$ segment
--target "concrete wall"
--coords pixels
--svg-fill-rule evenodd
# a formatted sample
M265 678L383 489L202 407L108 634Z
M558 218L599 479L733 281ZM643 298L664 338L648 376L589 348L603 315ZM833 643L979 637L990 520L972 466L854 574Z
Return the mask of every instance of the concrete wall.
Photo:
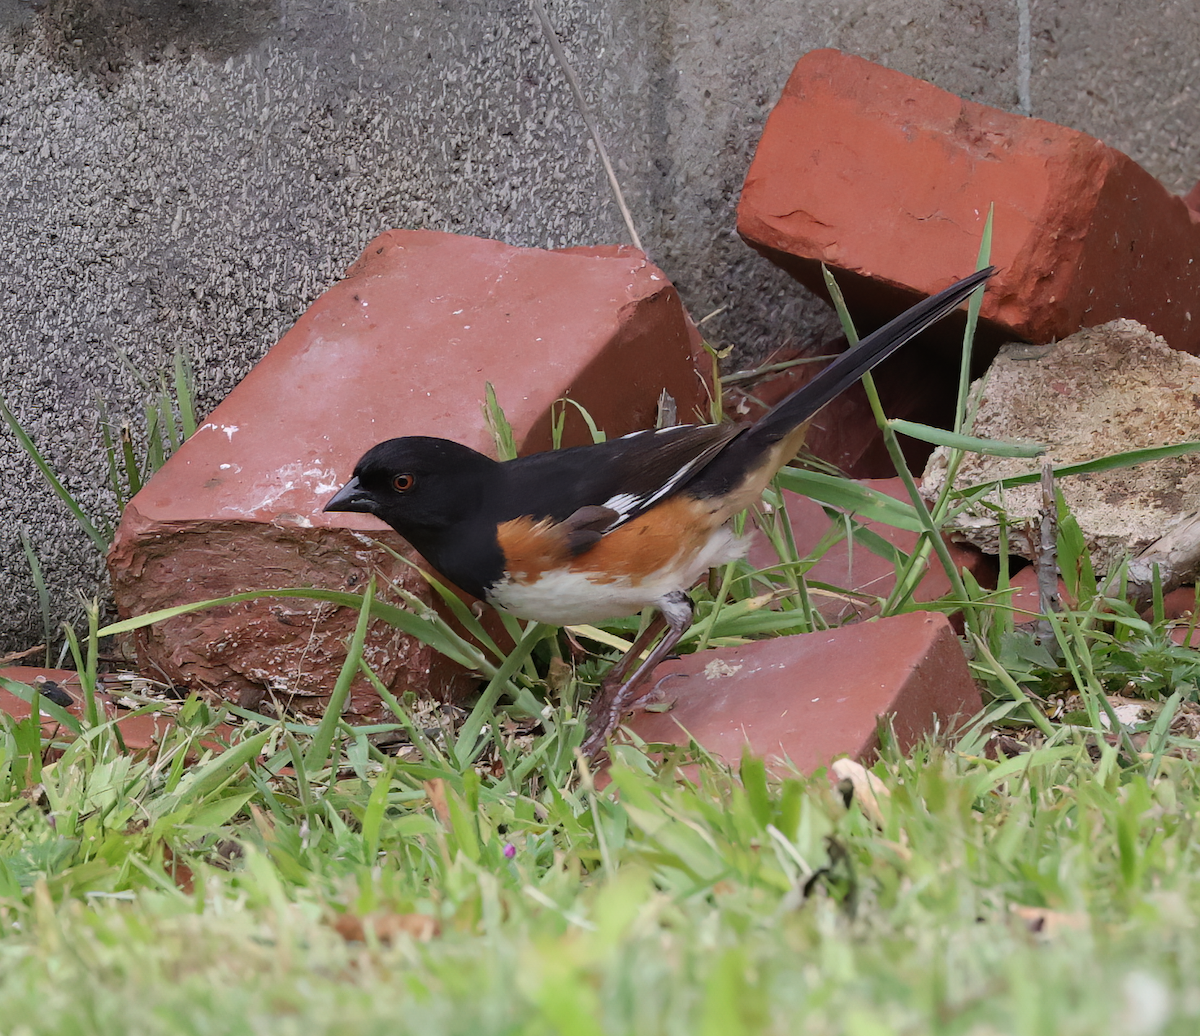
M10 406L92 514L112 515L94 401L104 399L114 420L137 419L144 394L137 374L156 380L180 344L197 363L201 408L211 408L380 229L423 226L548 247L625 239L625 232L574 101L525 0L0 0L0 384ZM831 333L825 309L743 246L733 231L737 193L762 125L795 60L812 47L839 46L973 99L1075 126L1127 151L1175 190L1188 190L1198 173L1200 16L1193 1L1132 4L1116 0L1013 0L1009 3L920 0L552 0L547 8L595 113L646 248L675 281L696 318L726 307L704 330L746 362L795 336ZM50 580L56 616L67 616L75 590L94 593L102 575L98 556L6 432L0 434L0 583L7 605L0 620L0 649L28 646L41 636L35 597L17 531L27 529Z

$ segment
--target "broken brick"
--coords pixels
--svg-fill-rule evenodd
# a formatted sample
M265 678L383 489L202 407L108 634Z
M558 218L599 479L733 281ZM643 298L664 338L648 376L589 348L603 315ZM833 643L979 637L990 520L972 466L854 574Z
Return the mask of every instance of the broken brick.
M864 387L856 383L827 404L811 420L804 446L806 452L828 463L852 478L885 478L896 469L874 417ZM752 383L727 385L723 392L724 411L734 422L754 422L773 406L816 376L824 364L809 362L758 377ZM887 413L894 418L921 420L928 416L931 384L927 373L920 364L888 363L876 386ZM931 446L906 437L900 441L911 469L922 470ZM764 361L764 366L803 358L812 354L801 349L778 349Z
M364 451L381 440L410 433L448 437L485 452L495 452L481 406L490 381L523 453L551 447L552 407L564 396L579 402L610 435L652 426L662 390L674 397L682 420L707 407L707 392L693 361L699 339L667 277L635 249L615 248L554 252L429 231L389 231L371 242L343 280L327 290L130 502L108 559L114 594L121 616L252 590L299 585L358 591L374 570L384 577L378 596L394 602L387 580L429 599L423 578L371 542L407 550L402 540L371 515L320 512ZM356 620L353 611L317 601L277 598L204 610L138 631L137 646L142 663L178 683L255 708L268 696L313 715L323 711ZM380 621L370 627L365 657L386 686L452 698L474 688L471 675ZM360 676L351 688L347 717L376 721L386 714L372 687ZM590 441L586 426L573 406L567 408L565 444Z
M984 297L982 334L997 344L996 329L1040 344L1119 317L1135 318L1184 352L1200 352L1200 309L1188 301L1200 295L1200 230L1185 202L1124 154L1079 131L963 100L930 84L835 50L814 50L799 60L767 124L745 183L738 214L738 230L749 243L820 294L825 292L819 265L834 267L853 314L875 311L880 322L973 269L989 207L996 207L991 261L999 268ZM954 347L954 326L949 321L929 336Z
M166 712L135 714L123 712L107 693L97 691L97 705L105 720L115 720L117 729L126 748L132 752L153 750L174 725L174 718ZM38 689L44 680L49 681L73 700L65 709L81 720L85 714L84 693L76 671L29 666L0 667L0 677ZM0 710L17 720L27 719L32 711L31 704L4 688L0 688ZM70 736L51 716L42 715L43 737L65 738ZM212 733L225 740L232 736L233 728L221 723ZM219 751L221 747L217 742L206 740L203 746Z
M877 724L881 717L892 724L899 750L906 751L926 734L952 729L981 710L981 697L971 678L961 646L945 616L936 613L914 612L818 632L757 641L741 646L704 651L662 664L655 674L657 687L670 711L636 714L627 726L644 741L687 745L689 737L730 765L737 765L745 747L776 765L787 762L809 773L846 754L859 761L871 759L879 747Z

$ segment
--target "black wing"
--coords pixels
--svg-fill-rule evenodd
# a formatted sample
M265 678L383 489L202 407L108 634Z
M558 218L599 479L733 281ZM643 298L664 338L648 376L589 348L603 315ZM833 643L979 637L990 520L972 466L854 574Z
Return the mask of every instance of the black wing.
M523 516L564 522L582 508L606 508L616 515L600 532L607 533L633 519L680 488L745 430L734 425L687 425L638 432L599 444L536 454L504 463L505 498L501 521Z

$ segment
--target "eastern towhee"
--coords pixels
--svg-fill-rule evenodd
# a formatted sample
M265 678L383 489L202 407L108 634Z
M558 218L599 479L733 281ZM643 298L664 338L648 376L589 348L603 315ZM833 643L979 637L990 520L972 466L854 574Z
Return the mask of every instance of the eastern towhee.
M436 570L460 588L515 616L560 626L601 621L655 606L661 615L610 671L590 705L585 753L595 753L625 713L639 704L639 690L656 665L669 654L692 620L693 606L687 592L711 568L742 556L748 544L729 527L732 517L756 503L773 476L801 447L811 416L925 328L950 313L993 273L990 266L917 304L845 352L752 425L686 425L638 432L597 444L539 453L501 463L450 440L419 436L395 438L376 445L359 460L352 477L323 510L365 512L381 518L417 549ZM625 675L665 621L666 633L630 678Z

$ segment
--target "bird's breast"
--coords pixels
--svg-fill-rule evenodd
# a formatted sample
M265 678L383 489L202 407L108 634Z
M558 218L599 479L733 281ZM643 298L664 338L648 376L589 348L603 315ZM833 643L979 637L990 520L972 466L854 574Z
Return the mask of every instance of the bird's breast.
M488 602L517 616L558 625L589 623L636 613L674 591L687 590L712 567L742 556L746 546L725 523L714 525L715 509L707 502L683 497L669 500L602 537L593 547L574 557L569 551L562 531L552 521L521 518L500 525L497 537L505 558L505 576L487 590Z

